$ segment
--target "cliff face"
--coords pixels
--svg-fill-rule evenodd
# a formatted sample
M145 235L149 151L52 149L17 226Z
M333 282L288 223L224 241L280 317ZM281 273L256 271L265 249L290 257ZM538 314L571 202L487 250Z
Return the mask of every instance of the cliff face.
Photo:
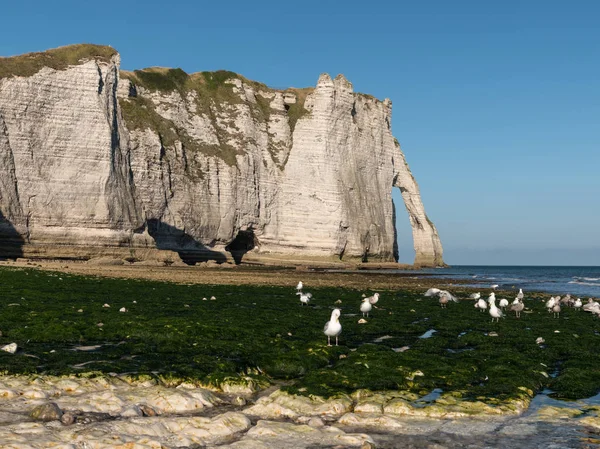
M186 262L207 258L225 260L226 249L237 257L253 247L255 252L309 257L376 259L390 261L398 258L391 187L400 187L412 223L417 264L443 265L441 245L434 226L425 215L417 185L391 132L391 103L353 92L351 84L344 78L321 75L315 89L274 90L230 72L188 74L178 69L153 69L119 73L119 55L108 47L74 46L39 54L0 59L0 236L11 241L22 239L25 248L85 248L92 253L98 248L153 248L177 250Z

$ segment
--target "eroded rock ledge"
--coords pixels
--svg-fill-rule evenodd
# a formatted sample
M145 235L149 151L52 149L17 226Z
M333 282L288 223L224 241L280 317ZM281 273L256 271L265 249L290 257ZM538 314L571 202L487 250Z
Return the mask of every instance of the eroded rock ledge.
M392 186L400 187L413 230L416 265L443 266L442 249L437 231L425 213L418 187L391 130L391 102L353 92L352 84L342 76L321 75L315 88L277 90L230 72L203 72L190 75L179 69L154 68L122 73L119 54L110 47L80 45L12 58L0 58L0 256L8 257L85 257L126 253L133 259L140 259L151 249L177 251L184 261L241 259L245 253L301 257L325 260L393 261L398 259Z
M522 398L492 405L442 396L429 405L421 406L410 405L415 399L410 393L357 391L353 395L329 399L296 396L277 391L257 399L255 388L242 388L243 384L233 382L228 388L212 391L184 383L169 387L150 377L113 376L96 377L0 376L0 439L5 447L18 447L22 449L55 448L76 449L81 447L155 449L186 447L263 448L353 447L374 448L378 440L408 436L414 439L421 435L429 445L429 438L443 432L448 447L463 447L460 439L468 435L471 444L477 444L477 438L503 440L525 447L527 438L536 438L536 447L543 447L544 439L551 438L557 443L560 437L567 448L579 438L578 429L582 426L600 427L597 407L583 409L547 406L525 415L531 393L524 390ZM58 414L42 416L33 412L48 404L47 409ZM546 429L543 436L535 436L540 428ZM429 447L414 441L413 447Z

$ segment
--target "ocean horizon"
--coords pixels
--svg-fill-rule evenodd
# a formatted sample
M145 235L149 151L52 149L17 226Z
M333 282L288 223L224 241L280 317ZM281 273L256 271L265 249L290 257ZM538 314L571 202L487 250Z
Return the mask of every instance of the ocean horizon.
M600 297L600 266L569 266L547 265L455 265L441 268L426 268L413 271L416 276L423 274L430 278L451 279L460 281L460 285L490 290L492 285L498 285L497 290L515 290L516 293L520 287L525 292L543 292L562 295L570 294L576 297ZM407 270L398 270L398 272L410 272Z

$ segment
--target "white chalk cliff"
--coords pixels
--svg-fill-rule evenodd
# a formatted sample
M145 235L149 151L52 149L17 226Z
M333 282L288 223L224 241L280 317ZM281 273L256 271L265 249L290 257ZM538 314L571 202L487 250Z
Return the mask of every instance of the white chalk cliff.
M18 251L49 256L66 253L87 257L114 247L131 251L156 248L176 251L189 263L206 257L224 261L227 250L239 257L245 252L300 256L306 259L354 259L392 261L398 258L392 186L400 187L413 230L416 265L443 265L441 244L435 227L425 214L418 188L391 129L391 102L352 92L352 84L340 75L334 79L323 73L315 88L276 90L227 71L189 75L178 69L148 69L132 72L119 72L120 56L110 47L80 45L11 58L0 58L0 255Z

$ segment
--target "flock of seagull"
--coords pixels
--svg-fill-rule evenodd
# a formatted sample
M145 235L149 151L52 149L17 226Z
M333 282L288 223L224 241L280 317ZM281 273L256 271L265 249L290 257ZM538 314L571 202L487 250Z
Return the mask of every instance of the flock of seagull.
M496 302L496 293L492 291L487 299L482 298L479 292L471 294L468 298L475 301L474 306L482 312L488 310L492 320L497 322L504 317L506 311L515 312L515 317L520 318L525 306L523 301L524 297L523 289L520 290L511 304L505 297L498 300L498 306ZM550 298L545 304L546 309L553 314L554 318L560 318L561 307L570 307L592 313L600 317L600 303L590 297L585 305L580 298L572 298L569 293L563 297L558 296ZM341 313L340 309L336 308L332 311L330 320L325 325L323 331L328 340L328 346L331 346L331 338L335 336L335 344L338 345L338 339L343 329L339 320ZM446 309L448 302L460 302L455 296L446 290L435 288L430 288L423 295L427 297L437 296L441 307ZM372 297L364 297L359 308L364 317L368 317L373 307L379 301L379 293L375 293ZM296 287L302 305L308 304L312 298L312 293L302 292L303 286L301 280ZM496 284L491 286L492 290L500 287ZM366 322L362 320L358 322Z
M338 345L338 340L342 330L342 327L339 318L341 314L341 309L336 308L332 311L330 320L325 325L323 331L328 339L328 346L331 346L331 338L335 336L335 344ZM379 293L375 293L372 296L363 298L360 306L360 310L364 317L368 317L373 307L379 301ZM312 294L308 292L302 292L303 284L301 281L296 285L297 292L296 293L300 298L301 305L308 305L308 304L312 298Z
M523 302L524 296L523 290L521 288L514 300L510 304L507 299L503 298L499 299L498 305L496 305L496 296L493 290L486 301L479 292L471 294L468 298L475 301L474 307L484 312L488 309L493 322L498 322L500 318L504 317L506 310L510 311L515 313L516 318L520 318L521 314L525 307ZM545 304L546 309L553 314L554 318L560 318L561 307L570 307L576 310L583 310L594 314L600 317L600 304L591 297L585 305L580 298L572 298L569 293L563 297L559 296L551 297ZM429 297L438 295L441 307L445 308L447 304L450 300L457 302L459 301L447 291L435 288L431 288L423 295ZM492 285L491 287L494 291L499 285Z

